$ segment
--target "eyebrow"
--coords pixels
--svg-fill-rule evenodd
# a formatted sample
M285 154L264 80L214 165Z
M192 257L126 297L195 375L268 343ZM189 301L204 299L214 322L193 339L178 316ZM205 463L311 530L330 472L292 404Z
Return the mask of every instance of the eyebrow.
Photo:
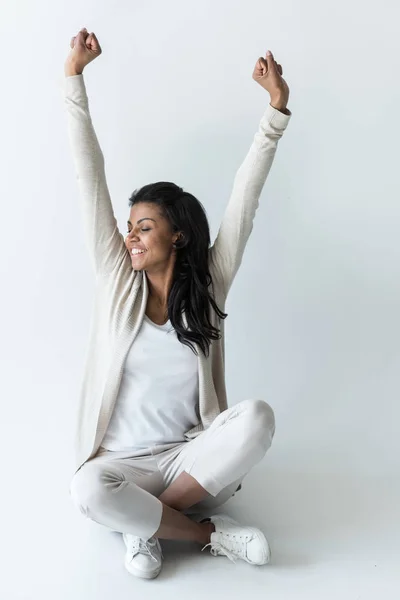
M136 222L138 223L136 224L139 224L144 221L147 220L152 220L153 222L157 222L154 219L150 218L142 218ZM132 226L132 224L130 220L129 221L128 219L127 224Z

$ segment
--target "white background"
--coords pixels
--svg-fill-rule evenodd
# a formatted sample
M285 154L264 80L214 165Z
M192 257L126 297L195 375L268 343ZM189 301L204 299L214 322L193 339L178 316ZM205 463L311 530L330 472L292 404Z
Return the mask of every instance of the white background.
M0 354L1 366L1 598L9 600L131 598L139 592L167 599L185 591L191 598L216 597L368 599L399 597L400 327L399 82L399 10L394 0L370 1L184 1L42 1L2 0L0 12L1 98ZM205 204L215 236L237 170L249 147L270 96L250 78L257 58L271 48L291 88L289 107L293 114L262 195L255 227L227 306L227 382L231 405L248 397L266 399L276 410L277 430L273 448L226 509L238 519L264 528L273 546L273 562L267 568L254 568L167 543L164 573L152 583L135 580L123 569L123 545L120 537L84 520L70 502L68 488L73 466L73 428L87 339L94 282L86 249L62 99L63 66L72 36L83 26L97 32L104 54L84 71L93 120L106 160L108 181L121 231L125 231L130 193L138 186L158 180L174 181L196 195Z

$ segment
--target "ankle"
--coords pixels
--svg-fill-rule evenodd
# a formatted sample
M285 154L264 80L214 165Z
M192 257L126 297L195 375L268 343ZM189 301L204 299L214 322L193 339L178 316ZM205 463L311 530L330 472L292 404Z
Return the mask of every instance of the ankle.
M199 523L199 525L201 529L201 538L199 539L200 543L204 544L205 545L209 544L211 540L211 534L215 532L215 527L213 523L209 521L203 523Z

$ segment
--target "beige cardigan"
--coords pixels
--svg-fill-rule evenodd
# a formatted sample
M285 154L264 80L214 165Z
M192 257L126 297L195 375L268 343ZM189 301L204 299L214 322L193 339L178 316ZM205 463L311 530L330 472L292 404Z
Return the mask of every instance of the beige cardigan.
M146 274L133 270L130 256L116 222L106 180L104 158L92 124L83 74L66 77L63 89L68 123L69 136L79 189L86 239L95 273L95 298L81 391L75 444L76 470L97 453L108 425L117 396L127 353L139 330L145 313L148 291ZM236 174L230 199L218 234L209 254L214 297L220 309L224 310L227 294L241 262L246 243L251 232L260 194L272 164L279 141L292 115L284 114L268 105L247 156ZM185 434L187 439L193 438L210 425L219 413L227 408L224 368L224 331L222 322L222 339L212 342L209 356L205 358L198 347L199 379L199 410L201 422ZM219 326L213 311L214 325Z

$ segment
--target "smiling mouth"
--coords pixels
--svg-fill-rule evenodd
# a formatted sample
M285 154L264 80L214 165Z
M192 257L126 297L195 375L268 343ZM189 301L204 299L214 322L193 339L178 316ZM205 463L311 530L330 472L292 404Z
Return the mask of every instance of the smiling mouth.
M134 257L141 256L147 251L145 250L139 250L135 249L131 251L131 256Z

